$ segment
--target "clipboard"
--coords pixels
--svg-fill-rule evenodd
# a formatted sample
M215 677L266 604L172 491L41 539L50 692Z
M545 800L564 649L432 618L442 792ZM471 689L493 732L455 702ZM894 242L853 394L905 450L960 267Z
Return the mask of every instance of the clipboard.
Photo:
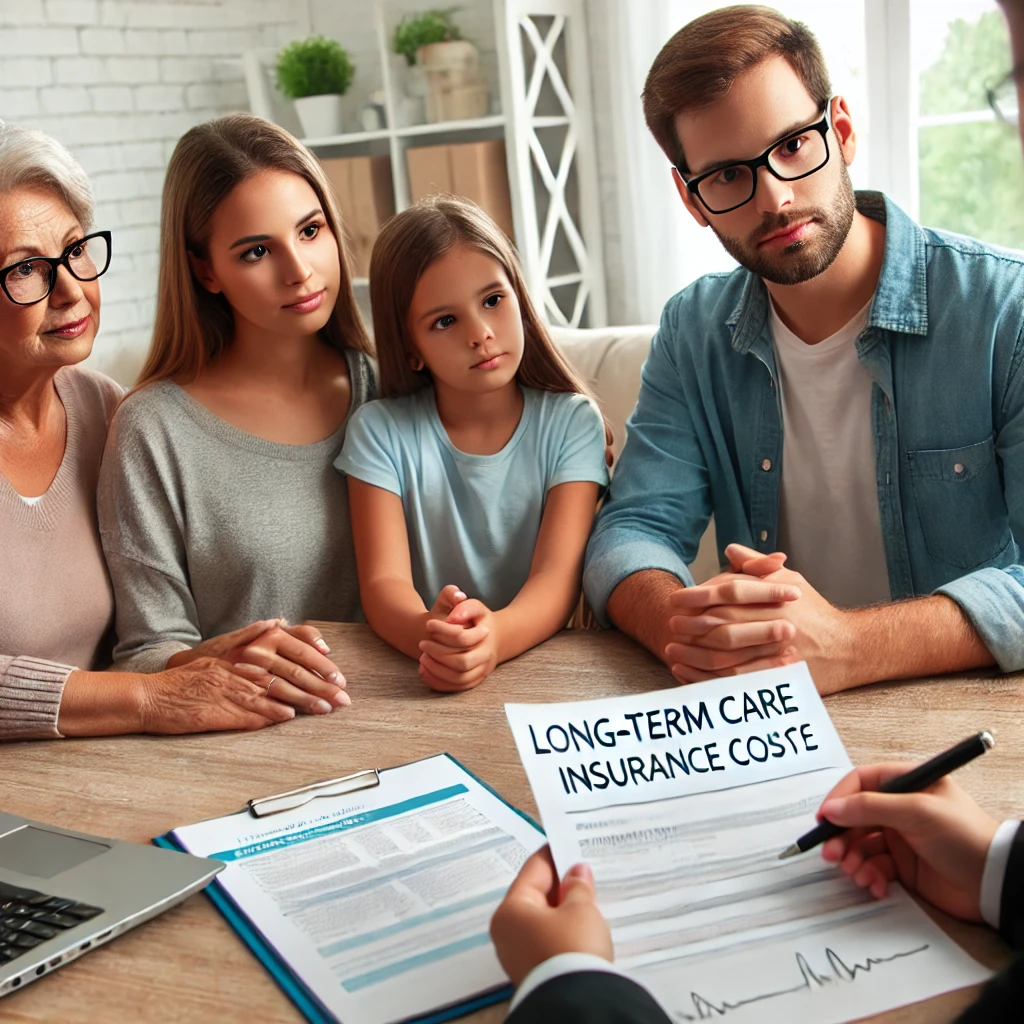
M321 1002L312 989L298 976L265 936L250 920L216 879L204 891L206 895L310 1024L346 1024ZM309 801L318 797L343 795L382 784L379 776L390 769L367 769L349 776L312 784L279 794L250 799L237 815L247 814L255 820L279 812L277 803L288 798L296 799L304 795ZM407 1018L402 1024L441 1024L511 998L514 988L510 983L461 1002L440 1008L425 1015ZM444 756L503 804L543 835L543 830L532 817L509 803L494 789L446 752ZM189 852L169 831L151 840L154 845L169 850ZM331 789L350 782L350 788ZM301 804L288 803L289 809ZM415 761L397 768L419 763Z

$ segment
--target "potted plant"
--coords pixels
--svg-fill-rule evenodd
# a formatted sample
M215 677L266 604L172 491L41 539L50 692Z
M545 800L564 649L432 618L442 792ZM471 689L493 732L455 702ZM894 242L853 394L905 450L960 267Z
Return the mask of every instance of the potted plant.
M408 66L415 66L417 59L417 51L422 47L434 44L462 40L461 31L452 20L456 7L444 9L433 9L417 14L404 15L396 27L393 39L393 52L404 56Z
M393 39L393 50L405 57L409 73L409 91L413 97L423 97L426 101L428 121L435 122L483 116L488 104L488 90L478 70L478 53L475 46L463 37L452 17L457 8L431 10L403 17L396 27Z
M342 97L349 87L356 71L348 53L337 41L318 35L307 39L296 41L286 46L278 53L276 65L277 84L282 93L293 100L306 137L324 137L342 132Z

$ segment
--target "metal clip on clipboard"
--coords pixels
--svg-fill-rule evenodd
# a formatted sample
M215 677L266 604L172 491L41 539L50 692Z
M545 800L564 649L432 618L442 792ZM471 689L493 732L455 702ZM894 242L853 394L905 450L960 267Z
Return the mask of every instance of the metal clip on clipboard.
M339 796L347 793L377 786L381 783L378 769L368 769L344 777L315 783L279 794L249 800L247 806L251 815L258 818L299 807L316 798Z

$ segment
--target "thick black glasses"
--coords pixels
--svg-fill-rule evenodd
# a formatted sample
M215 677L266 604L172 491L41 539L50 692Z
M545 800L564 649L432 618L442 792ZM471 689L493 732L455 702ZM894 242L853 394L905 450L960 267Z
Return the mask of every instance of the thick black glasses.
M0 287L11 301L19 305L33 305L47 298L55 286L59 269L63 265L79 281L91 281L96 279L108 269L111 251L111 234L108 230L91 234L68 245L59 257L30 257L0 270Z
M806 177L821 169L830 160L827 135L831 127L831 99L825 106L821 120L798 130L772 145L759 157L717 168L686 181L682 168L677 167L689 191L697 197L709 213L718 214L730 212L751 200L755 194L759 168L766 167L778 180L791 181Z
M993 85L989 86L986 90L986 94L989 105L998 120L1016 127L1019 121L1018 98L1016 83L1018 77L1024 75L1024 67L1018 66L1008 72Z

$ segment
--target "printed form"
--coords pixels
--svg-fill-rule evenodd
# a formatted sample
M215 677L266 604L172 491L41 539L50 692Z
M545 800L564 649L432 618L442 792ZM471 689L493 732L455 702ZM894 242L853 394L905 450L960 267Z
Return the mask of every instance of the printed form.
M545 841L541 832L448 757L443 755L381 772L381 786L328 799L320 798L293 810L257 820L245 812L176 829L172 835L191 853L223 861L228 865L216 881L325 1008L346 1024L390 1024L458 1004L509 984L489 940L489 919L525 859Z
M561 704L505 706L560 874L581 860L593 867L600 906L612 928L617 964L648 987L677 1022L725 1018L736 1024L810 1021L837 1024L986 980L992 974L965 953L896 885L885 900L876 901L813 851L781 862L777 855L816 823L815 813L826 793L853 767L804 664L634 696Z

